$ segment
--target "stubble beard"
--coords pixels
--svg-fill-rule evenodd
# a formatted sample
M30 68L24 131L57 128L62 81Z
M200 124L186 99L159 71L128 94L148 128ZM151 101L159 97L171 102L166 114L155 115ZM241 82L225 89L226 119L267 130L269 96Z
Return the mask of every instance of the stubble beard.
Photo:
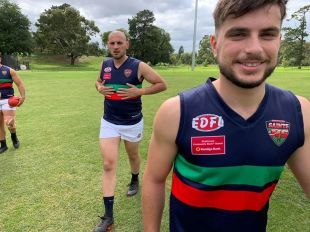
M110 54L113 59L118 60L122 60L123 58L126 54L127 53L123 53L121 52L117 54L115 54L111 51L109 51Z
M219 68L220 72L224 77L235 85L241 88L247 89L251 89L259 86L272 74L276 67L276 65L271 66L267 68L266 69L262 77L256 81L252 82L247 82L240 79L234 71L230 68L218 62L219 64Z

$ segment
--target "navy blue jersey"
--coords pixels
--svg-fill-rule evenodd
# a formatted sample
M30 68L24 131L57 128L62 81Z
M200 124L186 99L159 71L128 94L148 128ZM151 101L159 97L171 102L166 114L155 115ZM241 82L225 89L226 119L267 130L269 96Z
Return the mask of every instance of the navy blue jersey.
M105 81L104 85L107 86L114 87L115 93L108 97L105 97L104 106L104 113L103 118L109 122L114 124L121 125L133 125L141 121L142 117L142 104L140 96L136 98L123 100L116 92L119 88L129 88L126 84L128 83L134 85L138 88L142 88L142 81L144 80L139 80L138 75L138 69L140 61L132 57L128 57L128 58L118 69L114 65L113 58L103 62L100 78Z
M243 232L254 231L261 232L266 230L269 199L291 154L304 143L304 137L303 120L299 100L291 93L267 84L265 95L256 112L248 119L243 118L229 107L220 96L209 79L207 83L180 94L181 112L180 123L176 141L178 152L174 164L170 203L170 231L234 231Z
M0 98L2 99L6 99L14 95L13 82L12 76L11 76L10 72L10 68L6 66L2 65L1 64L0 71L0 91L1 95Z

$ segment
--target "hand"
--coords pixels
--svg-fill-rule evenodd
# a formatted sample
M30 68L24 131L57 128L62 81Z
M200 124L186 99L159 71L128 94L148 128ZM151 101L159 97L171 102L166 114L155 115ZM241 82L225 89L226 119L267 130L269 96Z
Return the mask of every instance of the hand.
M98 83L97 88L98 92L105 96L109 96L115 92L113 87L110 87L104 86L104 82L106 81L104 81L99 85Z
M127 83L126 85L130 87L128 88L119 88L117 92L119 96L121 96L123 100L124 99L136 98L142 95L142 93L141 89L138 88L134 85Z
M22 105L25 100L25 97L17 97L19 98L19 102L17 106L18 106L18 107Z

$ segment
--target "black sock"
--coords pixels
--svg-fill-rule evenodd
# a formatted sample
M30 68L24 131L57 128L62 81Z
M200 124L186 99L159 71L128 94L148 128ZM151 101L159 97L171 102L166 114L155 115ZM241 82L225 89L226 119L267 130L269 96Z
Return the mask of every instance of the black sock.
M1 147L6 147L7 145L6 144L6 140L5 139L0 141Z
M138 180L139 173L135 174L132 173L131 183L132 182L137 182Z
M105 214L104 215L105 217L109 217L113 218L113 210L114 200L114 196L110 196L112 197L103 197L103 202L105 210Z
M16 131L15 133L11 133L11 139L14 141L18 140L17 139Z

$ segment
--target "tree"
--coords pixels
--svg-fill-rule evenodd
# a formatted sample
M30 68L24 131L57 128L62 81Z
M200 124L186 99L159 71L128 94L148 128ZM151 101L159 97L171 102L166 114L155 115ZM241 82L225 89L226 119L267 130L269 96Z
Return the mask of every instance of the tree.
M32 36L30 30L30 22L27 17L22 14L20 9L17 5L10 2L6 0L0 0L0 23L1 27L0 34L0 52L3 54L30 54L32 50L33 44Z
M199 47L197 59L197 64L206 64L204 65L211 64L215 64L216 62L212 52L212 50L210 42L210 35L205 35L202 39L199 44Z
M179 59L178 54L171 54L170 57L170 63L173 65L177 65Z
M151 62L152 64L156 64L160 62L169 62L169 58L173 51L173 49L170 43L170 35L162 29L153 25L155 18L153 12L148 10L144 10L139 12L138 12L136 16L132 17L132 19L128 19L130 40L130 46L129 53L137 58L142 60L146 62Z
M302 65L305 66L310 66L310 42L306 42L305 45L304 57Z
M181 58L180 57L182 64L191 65L192 61L192 52L184 52L186 53L182 53Z
M153 26L152 31L152 43L149 44L151 53L154 53L147 56L149 57L148 61L152 64L156 64L160 62L165 63L170 63L170 56L173 52L174 50L171 44L170 43L170 37L169 33L165 32L165 30L155 26Z
M80 15L79 11L72 7L68 4L63 4L60 6L53 6L49 9L44 11L40 16L37 23L35 24L38 28L34 35L36 41L42 48L52 52L56 54L64 54L70 57L70 61L71 65L74 65L76 59L82 55L87 54L88 50L89 42L91 40L91 36L93 36L97 33L99 33L99 29L93 21L89 21L84 17Z
M297 28L285 27L283 29L284 33L285 31L284 40L282 45L283 47L282 52L282 56L281 58L285 60L289 60L292 64L297 65L299 69L301 68L303 59L304 59L305 43L306 43L305 39L308 35L307 31L306 30L306 14L310 9L310 5L305 5L307 6L302 7L297 11L292 14L290 19L288 19L289 21L294 19L298 21L300 23L298 27Z
M184 52L184 47L181 45L178 51L178 57L179 59Z
M106 52L106 50L104 49L100 49L99 44L98 42L90 42L92 43L88 43L87 50L87 55L100 56L105 54Z

